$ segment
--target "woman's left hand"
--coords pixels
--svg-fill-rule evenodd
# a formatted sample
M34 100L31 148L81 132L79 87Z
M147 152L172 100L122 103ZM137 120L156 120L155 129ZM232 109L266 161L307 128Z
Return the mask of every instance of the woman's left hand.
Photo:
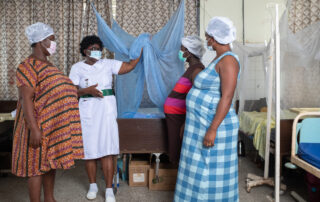
M209 129L206 133L206 134L203 141L203 145L206 147L212 147L214 146L214 142L216 137L216 130L211 130Z

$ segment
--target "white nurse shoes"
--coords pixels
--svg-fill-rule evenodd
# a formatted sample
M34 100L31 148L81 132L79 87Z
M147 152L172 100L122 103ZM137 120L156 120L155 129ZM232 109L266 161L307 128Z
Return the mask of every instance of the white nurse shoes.
M88 198L86 199L92 200L96 198L98 192L98 188L96 183L92 183L91 185L90 183L90 187L88 192L86 196Z
M107 195L106 200L105 202L116 202L116 200L114 196L108 196Z
M97 194L97 192L92 191L88 191L87 196L86 195L87 199L92 200L96 198Z

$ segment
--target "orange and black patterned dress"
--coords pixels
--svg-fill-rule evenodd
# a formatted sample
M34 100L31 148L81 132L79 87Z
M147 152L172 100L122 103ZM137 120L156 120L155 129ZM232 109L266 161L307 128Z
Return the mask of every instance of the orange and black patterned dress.
M29 57L19 65L16 73L17 87L25 86L34 88L34 114L38 125L42 132L43 136L41 146L35 149L29 146L30 135L30 131L24 118L24 115L20 101L18 99L14 131L12 158L12 173L18 176L25 177L37 176L45 173L53 169L68 169L75 165L75 159L82 159L84 156L80 119L78 107L77 90L70 79L66 76L56 67L42 61Z

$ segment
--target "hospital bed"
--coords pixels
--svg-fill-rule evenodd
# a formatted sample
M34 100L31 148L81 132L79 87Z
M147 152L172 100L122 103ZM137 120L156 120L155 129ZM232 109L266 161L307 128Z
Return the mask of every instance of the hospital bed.
M126 154L148 153L156 156L155 179L154 177L155 183L159 181L158 173L159 169L160 159L160 154L167 153L168 145L167 134L167 130L165 118L164 114L156 108L140 108L137 113L125 115L129 118L118 118L120 152L123 154L123 166L122 170L125 171L126 169L125 164L127 158Z
M317 177L320 178L320 111L318 112L303 112L298 115L294 120L292 132L292 141L291 158L291 162ZM304 119L299 123L297 122L304 117Z
M14 122L14 117L13 119L10 112L14 110L16 107L16 102L14 101L0 101L0 173L8 173L12 170L10 170L11 162L12 138L12 134Z
M128 116L128 118L118 118L120 149L120 153L163 153L167 152L167 130L166 125L165 118L164 114L160 112L157 108L143 108L139 109L137 113Z
M292 132L291 162L296 165L308 172L307 180L311 175L314 181L316 178L320 179L320 107L316 111L314 110L304 111L298 110L299 114L294 120L292 128ZM309 197L310 201L318 201L317 197L318 193L316 194L312 188L308 186L309 192ZM298 194L294 192L291 192L291 196L297 201L306 201ZM290 168L295 169L296 167L287 162L290 166Z
M267 124L267 112L260 112L260 109L266 105L266 103L259 100L251 100L246 103L243 111L239 113L239 120L240 124L239 133L239 138L243 141L245 145L245 149L247 154L255 159L257 158L257 154L264 159L265 149L266 128ZM280 159L282 160L284 156L290 156L291 150L291 141L292 127L293 121L297 114L288 110L281 111L280 130ZM270 153L275 154L274 146L275 148L275 125L273 120L270 138Z

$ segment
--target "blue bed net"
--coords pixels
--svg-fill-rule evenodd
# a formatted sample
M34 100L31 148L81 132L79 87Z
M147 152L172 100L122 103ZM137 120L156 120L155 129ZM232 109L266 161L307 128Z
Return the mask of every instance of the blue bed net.
M124 75L117 75L115 86L119 118L133 118L138 109L142 99L144 88L144 83L146 83L148 95L153 103L162 111L165 100L171 90L184 71L184 63L179 60L178 55L181 44L181 39L184 34L184 0L182 0L178 8L168 22L160 31L153 35L144 32L137 37L132 36L126 32L113 19L112 30L107 24L96 10L91 3L97 19L98 34L103 43L104 47L110 51L115 53L115 59L128 62L131 59L135 59L140 56L141 48L143 48L143 54L134 70Z

